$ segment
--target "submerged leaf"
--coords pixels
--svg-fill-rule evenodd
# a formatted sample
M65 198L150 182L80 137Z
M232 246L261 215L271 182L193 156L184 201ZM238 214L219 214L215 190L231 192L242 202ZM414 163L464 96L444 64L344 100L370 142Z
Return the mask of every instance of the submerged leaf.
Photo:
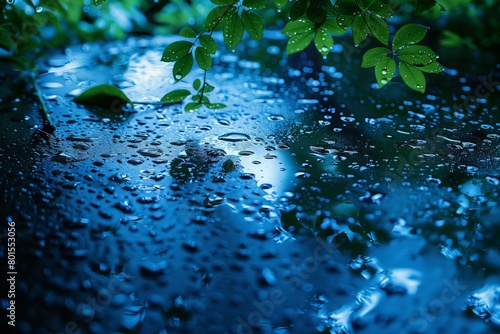
M78 103L96 105L108 107L112 107L116 106L117 102L120 104L127 103L131 104L133 108L135 106L130 99L117 87L105 84L95 86L88 89L78 96L73 99L74 102Z

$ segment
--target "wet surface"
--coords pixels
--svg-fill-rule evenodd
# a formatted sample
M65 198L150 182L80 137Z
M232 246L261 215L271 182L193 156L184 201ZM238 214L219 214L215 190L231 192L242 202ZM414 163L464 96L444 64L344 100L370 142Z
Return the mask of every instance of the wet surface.
M16 223L18 270L18 328L24 333L76 332L95 333L485 333L499 332L499 180L500 171L498 92L499 66L487 61L431 78L426 96L411 92L396 83L378 91L371 83L373 75L347 59L340 45L329 59L336 67L321 65L321 59L292 57L277 70L278 57L255 63L258 53L251 48L245 59L232 54L218 55L210 80L218 85L211 97L228 105L225 110L184 113L181 105L161 106L156 103L172 85L169 65L160 62L163 40L133 40L123 43L74 47L45 60L46 73L38 78L57 130L49 139L35 140L40 119L28 93L24 98L2 92L2 211ZM122 112L74 104L71 98L88 87L103 83L118 85L138 106ZM272 55L284 41L269 39L266 49ZM477 105L477 111L463 109L463 100ZM488 83L477 90L479 74ZM188 82L177 84L178 88L190 88Z

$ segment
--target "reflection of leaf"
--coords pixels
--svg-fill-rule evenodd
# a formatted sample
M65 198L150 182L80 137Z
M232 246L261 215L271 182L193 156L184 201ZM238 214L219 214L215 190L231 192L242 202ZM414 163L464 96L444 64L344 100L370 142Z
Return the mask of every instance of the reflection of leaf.
M97 105L111 107L118 102L122 103L126 102L134 106L131 100L117 87L105 84L102 84L88 89L78 96L72 100L77 103Z
M422 72L415 67L404 62L399 62L399 71L402 78L406 85L412 89L422 93L426 92L425 91L426 85L425 78Z

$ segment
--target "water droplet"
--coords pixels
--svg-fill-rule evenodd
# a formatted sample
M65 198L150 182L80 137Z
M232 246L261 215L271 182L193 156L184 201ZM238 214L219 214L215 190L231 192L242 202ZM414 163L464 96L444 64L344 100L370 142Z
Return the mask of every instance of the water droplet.
M250 136L249 136L246 134L234 132L230 133L224 134L218 137L219 140L227 141L232 142L237 142L246 141L250 140Z
M142 155L148 157L158 157L162 155L163 153L163 151L161 149L157 148L145 148L143 149L139 149L137 152Z
M386 68L385 68L381 70L381 74L384 75L386 75L388 72Z

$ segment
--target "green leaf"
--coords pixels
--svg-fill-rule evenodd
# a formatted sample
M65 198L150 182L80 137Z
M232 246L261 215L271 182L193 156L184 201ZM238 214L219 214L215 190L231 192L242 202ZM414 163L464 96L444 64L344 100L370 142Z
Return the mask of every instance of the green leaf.
M340 35L344 34L346 31L347 30L339 26L336 19L332 18L327 18L325 22L322 27L326 28L331 34Z
M266 7L267 1L265 0L243 0L243 1L242 5L248 8L253 9L262 9Z
M202 105L201 103L193 102L189 102L191 103L187 103L184 108L184 111L188 112L196 110L202 107Z
M331 36L326 28L319 28L316 32L314 39L314 42L317 49L320 53L324 56L328 55L334 43L333 40L332 36Z
M288 2L288 0L274 0L274 2L277 8L280 9L284 7Z
M304 15L306 13L308 1L306 0L298 0L296 1L295 1L290 9L290 17L292 21L294 21L298 19Z
M209 35L201 35L199 38L200 44L204 47L206 48L209 53L214 54L217 52L217 45L214 39Z
M174 103L179 102L183 100L192 93L188 90L184 89L179 89L181 90L175 90L168 93L161 98L161 102L168 103Z
M223 17L224 13L228 10L229 6L217 6L219 7L215 7L212 11L210 11L206 18L204 25L205 29L209 30L214 28L217 22L219 22L220 18Z
M415 44L421 41L424 38L429 28L422 25L414 24L407 24L399 29L396 33L393 39L392 46L393 50L396 51L404 47Z
M429 47L420 45L412 45L399 50L396 54L401 60L415 66L421 66L430 65L431 63L436 61L438 57Z
M310 43L313 39L314 35L314 31L310 31L305 33L293 35L288 41L286 49L286 54L291 54L299 52L305 49Z
M436 5L436 0L412 0L411 2L414 4L415 8L415 14L420 14L423 12L428 10ZM443 7L441 6L440 6L441 8Z
M299 19L300 20L291 21L286 24L282 31L282 34L291 37L297 34L304 34L310 32L312 32L314 28L314 23L311 22L307 20Z
M199 79L195 79L197 80L194 80L193 84L193 88L198 91L201 85L201 80Z
M412 89L422 93L424 93L426 88L426 83L425 78L422 72L415 67L404 62L399 62L399 72L405 84Z
M213 4L218 5L231 5L233 1L234 0L210 0Z
M362 64L361 66L364 68L368 68L376 66L376 65L387 58L392 58L389 50L383 47L376 47L369 50L363 55Z
M370 11L375 14L384 18L392 18L394 13L394 12L391 7L387 4L381 4L377 5L372 5L374 6L370 7Z
M73 99L74 102L84 104L89 104L102 106L109 107L113 107L118 101L119 104L128 103L134 107L134 105L130 99L117 87L105 84L100 84L102 85L95 86L88 89L78 96Z
M254 39L260 41L262 37L264 29L264 25L262 19L256 14L252 12L247 10L243 10L241 14L242 23L244 27L250 36Z
M206 103L208 104L204 104L207 108L212 109L220 109L228 107L223 103Z
M196 34L195 31L188 27L185 27L181 29L179 33L180 35L186 38L196 38Z
M379 87L381 88L391 81L396 71L396 64L393 58L391 56L390 58L386 58L375 65L375 76L377 80Z
M205 83L204 88L204 92L207 93L212 92L215 88L216 87L209 85L211 84Z
M366 39L369 33L369 30L367 25L363 19L361 15L356 15L358 16L355 16L352 22L352 27L351 25L355 45L356 47Z
M162 57L161 61L166 62L170 62L175 61L185 56L189 53L191 49L194 44L192 42L186 41L176 41L167 46L164 51Z
M181 58L174 64L173 71L174 78L177 82L178 81L185 77L191 70L193 66L194 61L193 59L193 55L190 53Z
M98 6L105 3L107 1L105 0L93 0L93 4L96 6Z
M205 70L209 70L212 66L212 59L210 55L210 54L205 47L201 46L202 47L197 47L195 50L195 58L198 65L201 69Z
M339 14L336 19L337 25L343 29L345 31L347 31L350 26L351 26L354 19L354 16L350 15L347 15Z
M356 2L351 0L337 0L334 7L335 12L339 14L348 15L353 15L361 12L360 11L360 10L356 4Z
M239 42L240 42L243 36L244 32L244 27L241 19L236 10L230 13L224 23L223 33L223 37L225 42L227 46L230 50L234 50Z
M369 30L377 40L379 40L382 44L387 45L389 44L389 40L390 30L388 25L385 20L384 20L379 16L371 13L366 16L366 20Z
M326 9L319 4L315 2L312 2L308 8L306 12L306 14L307 18L317 26L321 26L325 22L327 18L327 14Z
M428 73L432 73L436 74L441 72L444 71L444 67L439 63L436 61L430 64L422 66L419 66L417 67L420 71Z

